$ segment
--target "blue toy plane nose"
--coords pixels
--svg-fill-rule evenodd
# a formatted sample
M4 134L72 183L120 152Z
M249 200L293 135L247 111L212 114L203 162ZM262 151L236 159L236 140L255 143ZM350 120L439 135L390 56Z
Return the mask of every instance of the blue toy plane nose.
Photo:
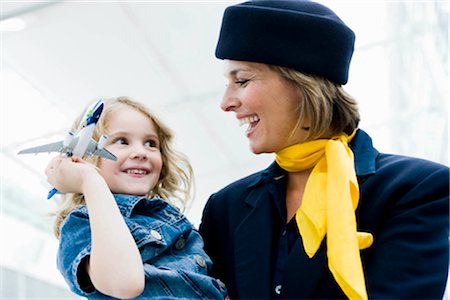
M86 122L86 126L97 123L98 119L99 119L101 114L103 110L104 104L103 100L98 100L92 108L88 109L87 117Z
M56 194L58 193L58 190L54 188L53 189L49 191L47 198L48 200Z

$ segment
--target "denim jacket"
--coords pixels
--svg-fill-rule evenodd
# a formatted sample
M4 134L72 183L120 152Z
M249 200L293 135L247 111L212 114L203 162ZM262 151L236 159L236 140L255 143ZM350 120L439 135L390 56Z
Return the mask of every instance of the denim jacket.
M174 298L197 299L223 299L226 295L225 287L221 282L207 275L212 263L204 251L202 238L185 216L161 198L157 197L150 199L144 197L114 194L114 196L127 225L139 248L144 265L145 279L145 288L143 292L138 298L160 298L169 299ZM68 215L61 228L60 244L57 256L57 264L59 269L72 291L79 295L93 299L112 299L95 289L90 280L83 265L83 260L91 254L91 237L88 212L86 206L80 206Z

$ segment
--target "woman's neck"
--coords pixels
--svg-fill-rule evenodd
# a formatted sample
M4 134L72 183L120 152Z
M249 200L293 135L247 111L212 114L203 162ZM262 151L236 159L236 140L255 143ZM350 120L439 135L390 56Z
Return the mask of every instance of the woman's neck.
M300 172L292 172L288 173L288 178L286 196L286 201L287 217L286 222L288 223L294 216L301 204L304 191L307 181L312 169L308 169Z

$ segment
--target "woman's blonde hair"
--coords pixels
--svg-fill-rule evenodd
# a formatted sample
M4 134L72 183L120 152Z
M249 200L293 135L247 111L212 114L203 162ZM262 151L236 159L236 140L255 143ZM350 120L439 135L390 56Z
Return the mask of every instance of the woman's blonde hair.
M356 129L360 121L360 117L356 100L344 91L340 85L318 76L308 75L289 68L276 66L268 66L283 78L298 86L304 98L303 102L299 107L299 116L297 124L294 130L301 126L307 118L308 126L307 140L312 140L320 138L328 138L343 132L350 134Z
M185 155L173 149L173 135L170 129L165 125L151 112L143 105L126 97L120 97L118 98L106 100L103 111L95 128L93 135L93 139L98 140L102 135L106 134L109 120L111 115L119 111L125 106L130 107L145 114L155 125L160 143L160 148L163 165L159 179L156 185L146 196L150 198L158 195L183 211L187 208L194 195L194 180L192 167ZM76 208L86 203L82 194L65 194L62 197L59 209L55 213L56 217L54 227L54 234L59 238L61 225L69 213ZM87 156L82 158L98 167L99 160L98 156ZM71 130L79 130L78 126L84 115L84 113L78 117Z

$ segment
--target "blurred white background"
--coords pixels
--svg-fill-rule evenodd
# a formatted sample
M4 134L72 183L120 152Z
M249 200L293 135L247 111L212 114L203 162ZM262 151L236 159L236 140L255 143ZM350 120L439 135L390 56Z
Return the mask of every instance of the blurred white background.
M51 155L16 156L21 148L61 139L74 119L89 102L99 98L127 96L144 103L155 111L176 133L176 147L190 157L196 176L196 198L187 215L195 225L199 225L203 207L209 195L230 182L267 166L274 158L270 155L256 156L250 153L246 139L234 116L220 111L219 105L225 82L222 73L222 63L213 56L224 8L236 1L0 1L1 59L0 90L1 173L0 230L1 299L67 299L77 297L69 292L56 267L55 260L57 241L52 234L52 218L47 215L56 207L52 201L46 201L47 188L43 171ZM448 41L449 1L324 1L318 1L329 6L355 31L357 38L347 91L359 100L362 118L361 127L371 134L376 148L381 151L425 158L448 165L449 45Z

